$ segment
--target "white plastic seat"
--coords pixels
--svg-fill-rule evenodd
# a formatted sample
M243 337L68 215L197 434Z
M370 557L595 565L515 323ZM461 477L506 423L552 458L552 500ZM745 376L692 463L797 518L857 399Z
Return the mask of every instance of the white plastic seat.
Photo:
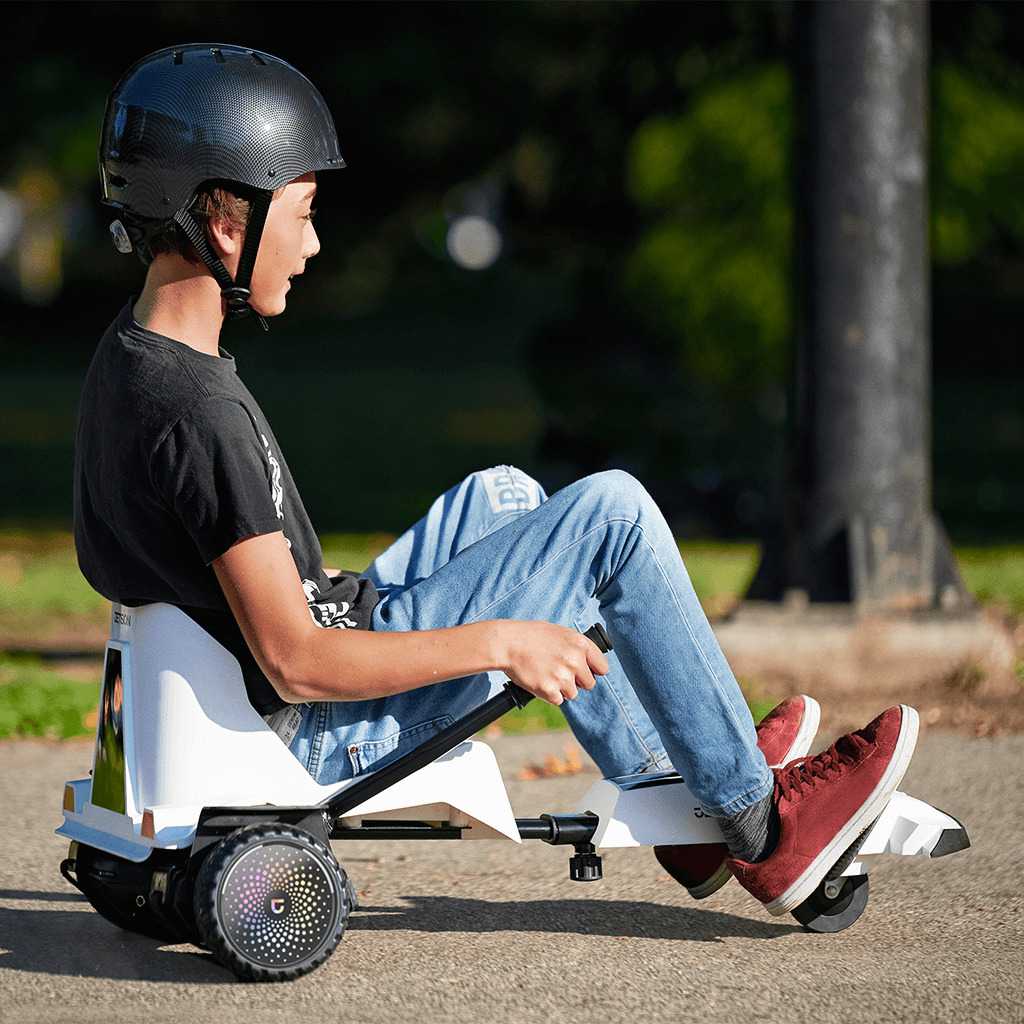
M145 856L153 846L175 847L190 844L202 807L309 806L320 804L352 782L320 786L249 703L238 661L180 609L162 603L135 608L113 605L92 778L69 783L65 795L65 823L57 832L134 860ZM350 819L402 817L463 822L474 838L520 838L493 753L483 742L466 742L353 810Z

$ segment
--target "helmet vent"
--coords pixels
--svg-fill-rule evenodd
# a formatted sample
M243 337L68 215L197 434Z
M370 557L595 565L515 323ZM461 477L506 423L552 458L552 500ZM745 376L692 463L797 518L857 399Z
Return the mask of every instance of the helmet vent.
M211 53L214 58L217 62L222 64L227 62L222 52L219 48L211 48Z
M180 50L175 50L173 54L173 62L174 66L180 66L183 62L183 52Z
M249 54L255 63L266 67L266 63L256 51L249 50Z

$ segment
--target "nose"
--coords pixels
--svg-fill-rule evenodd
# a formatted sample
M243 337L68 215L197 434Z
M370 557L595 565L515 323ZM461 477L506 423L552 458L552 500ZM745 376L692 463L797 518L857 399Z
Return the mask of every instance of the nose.
M318 236L314 227L311 221L308 221L303 256L304 259L308 259L317 254L320 250L320 244Z

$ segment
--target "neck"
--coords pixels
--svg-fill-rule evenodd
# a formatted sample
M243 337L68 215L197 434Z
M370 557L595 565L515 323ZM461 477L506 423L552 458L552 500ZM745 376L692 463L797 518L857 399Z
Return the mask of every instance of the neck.
M134 308L135 319L146 329L173 339L206 354L219 355L219 337L225 314L225 305L216 282L204 265L196 266L175 255L162 255L155 258L148 271L145 285Z

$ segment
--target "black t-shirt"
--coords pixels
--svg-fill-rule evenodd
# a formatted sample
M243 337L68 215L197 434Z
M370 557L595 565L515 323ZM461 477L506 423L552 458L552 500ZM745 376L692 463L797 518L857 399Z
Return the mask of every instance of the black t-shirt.
M210 356L143 328L132 318L133 299L103 336L83 384L77 427L74 476L75 539L80 569L93 587L110 600L133 606L162 601L182 608L239 659L251 703L264 715L285 706L250 654L210 564L242 538L283 530L316 622L323 627L368 628L377 596L371 582L347 575L333 580L324 574L320 545L274 437L259 407L237 375L234 359L227 354Z

